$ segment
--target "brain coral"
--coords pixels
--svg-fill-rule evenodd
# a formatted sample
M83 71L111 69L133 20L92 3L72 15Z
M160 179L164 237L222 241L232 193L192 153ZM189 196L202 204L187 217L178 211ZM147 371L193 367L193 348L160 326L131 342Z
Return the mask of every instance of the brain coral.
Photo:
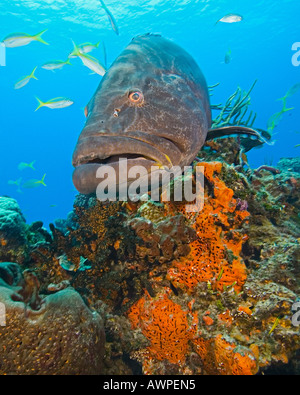
M0 326L0 350L1 354L0 367L0 374L20 374L24 375L51 374L101 374L105 338L102 319L98 313L92 311L86 306L81 297L74 289L70 287L60 291L41 298L41 303L33 309L25 302L24 291L29 283L20 272L17 264L11 263L1 263L0 302L5 306L6 326Z

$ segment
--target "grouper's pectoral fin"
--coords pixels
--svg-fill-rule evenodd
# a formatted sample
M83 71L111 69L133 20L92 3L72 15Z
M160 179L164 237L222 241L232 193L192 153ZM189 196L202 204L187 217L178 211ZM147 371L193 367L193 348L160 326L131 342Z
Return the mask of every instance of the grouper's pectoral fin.
M235 126L229 125L231 126L226 126L222 127L209 129L206 140L207 141L219 138L223 138L237 136L249 138L257 141L262 144L266 143L267 144L271 144L266 140L269 140L271 136L264 134L267 132L262 131L264 136L258 131L254 129L244 126L239 125Z

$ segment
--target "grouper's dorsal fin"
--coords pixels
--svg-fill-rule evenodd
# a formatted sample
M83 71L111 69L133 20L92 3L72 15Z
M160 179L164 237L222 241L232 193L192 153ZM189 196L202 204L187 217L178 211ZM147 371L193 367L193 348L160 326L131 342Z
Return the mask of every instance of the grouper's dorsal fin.
M246 137L250 137L250 138L255 140L259 140L262 144L265 143L269 144L266 140L257 130L244 126L238 126L240 125L235 126L229 125L231 126L226 126L222 127L209 129L207 136L206 141L212 140L218 138L231 137L236 136L234 135L243 137L243 135Z
M146 32L148 33L140 34L132 38L132 42L133 41L138 38L145 37L154 36L158 37L162 37L161 34L156 33Z

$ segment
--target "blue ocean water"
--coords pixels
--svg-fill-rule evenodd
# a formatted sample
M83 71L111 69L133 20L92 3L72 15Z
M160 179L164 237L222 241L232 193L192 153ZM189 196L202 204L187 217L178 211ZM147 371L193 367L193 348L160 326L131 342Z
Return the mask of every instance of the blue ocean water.
M94 93L101 79L98 74L94 74L77 59L71 59L72 64L54 72L42 69L40 65L52 60L65 60L73 47L72 40L77 43L104 41L109 66L135 35L148 32L159 33L185 48L196 60L203 72L209 85L220 83L211 99L212 104L224 103L238 86L247 91L254 81L258 80L251 96L252 110L257 112L256 127L266 129L268 119L282 108L282 102L277 101L294 85L300 82L300 67L292 65L292 44L300 41L299 17L300 5L294 0L187 0L129 0L125 1L109 0L105 2L117 22L120 34L116 35L99 0L2 0L0 4L0 41L10 33L23 32L32 35L47 29L43 37L50 45L34 42L26 46L6 49L6 66L0 66L0 195L8 195L17 199L28 222L42 220L46 225L58 218L65 218L72 207L76 191L72 183L72 153L85 120L83 109ZM300 92L296 92L286 103L294 109L286 113L274 131L274 145L253 150L247 155L251 166L256 167L265 163L276 165L279 158L299 156L300 148L294 146L300 143L300 119L299 106ZM75 104L65 109L55 110L43 108L35 112L37 105L36 96L45 101L57 97L69 97ZM45 186L18 191L17 186L8 184L9 180L41 179L45 173ZM33 70L37 65L36 80L31 80L23 89L15 90L14 84ZM243 15L243 21L236 23L215 23L227 13L237 13ZM19 170L18 165L22 162L33 162L36 170L29 169ZM92 54L103 62L103 51L100 45ZM224 63L224 57L230 47L232 55L230 63Z

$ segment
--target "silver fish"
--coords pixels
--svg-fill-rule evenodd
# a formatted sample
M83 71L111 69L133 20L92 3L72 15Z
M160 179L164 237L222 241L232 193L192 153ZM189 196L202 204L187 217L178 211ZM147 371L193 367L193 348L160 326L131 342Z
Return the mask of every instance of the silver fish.
M114 17L105 4L103 0L99 0L107 15L113 30L114 30L117 35L119 35L119 30L116 22Z
M22 78L22 79L17 82L14 86L15 89L19 89L27 85L31 78L32 79L37 79L34 74L37 68L38 67L35 67L31 74Z
M87 54L83 53L82 52L80 48L74 43L74 49L71 54L74 57L79 57L84 65L94 72L102 76L105 74L106 70L99 60Z
M42 107L47 107L51 109L58 109L65 108L70 106L75 103L74 102L68 98L60 97L52 99L46 102L42 102L37 96L36 98L39 104L35 111L36 111Z
M238 14L233 14L231 13L226 15L217 21L216 24L219 22L228 23L234 23L239 22L243 20L243 16L242 16Z
M24 33L14 33L9 35L4 38L2 42L5 46L9 48L13 48L27 45L34 41L37 41L47 45L50 45L42 39L42 35L47 31L47 29L35 35L31 35Z
M89 43L80 44L76 46L74 43L75 50L78 49L80 53L84 54L89 53L93 50L99 47L100 43L100 41L95 44ZM70 58L74 58L78 55L74 55L74 50L67 56Z
M63 66L67 65L71 65L71 63L69 59L65 61L59 61L61 60L48 62L42 65L41 67L44 69L53 71L57 69L61 69Z

